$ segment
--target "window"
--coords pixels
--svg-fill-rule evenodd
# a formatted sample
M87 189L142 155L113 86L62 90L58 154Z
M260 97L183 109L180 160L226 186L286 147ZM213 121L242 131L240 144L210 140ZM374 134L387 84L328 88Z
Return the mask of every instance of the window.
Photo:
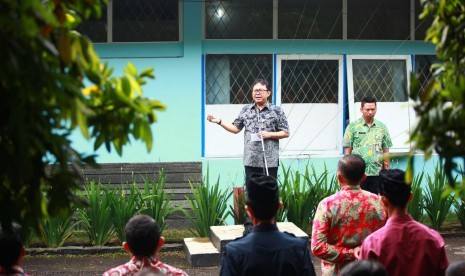
M233 1L206 1L205 5L206 39L271 39L273 35L272 33L273 17L273 0L237 0Z
M367 39L404 40L409 38L410 30L410 1L402 0L360 0L356 1L347 1L347 15L348 19L347 28L348 32L347 39Z
M419 77L420 83L420 96L424 91L426 87L427 83L431 77L432 76L431 65L438 61L437 57L432 55L416 55L415 58L414 73Z
M279 39L342 39L342 0L317 0L313 1L291 0L281 1L278 6L278 35Z
M267 80L271 85L272 81L272 55L243 55L224 54L220 55L206 55L206 104L242 104L251 102L251 92L254 81L259 78ZM272 102L272 96L268 99Z
M102 8L102 17L98 19L92 18L82 24L77 30L88 36L94 42L148 42L171 41L179 41L179 1L175 0L109 0L108 5Z
M415 27L416 25L415 32L415 40L425 40L426 36L426 32L433 22L433 17L430 15L423 19L418 18L423 11L423 5L422 5L420 0L415 0Z

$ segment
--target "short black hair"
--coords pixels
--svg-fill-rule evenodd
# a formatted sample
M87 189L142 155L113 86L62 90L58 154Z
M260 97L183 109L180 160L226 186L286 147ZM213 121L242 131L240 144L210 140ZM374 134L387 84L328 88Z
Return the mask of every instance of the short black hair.
M446 270L445 275L448 276L460 276L465 275L465 261L461 260L462 261L457 261L450 264Z
M145 215L137 215L129 220L125 227L125 233L126 241L133 254L138 257L149 257L153 255L155 251L161 235L160 230L154 219L149 216Z
M339 276L388 276L387 272L384 266L379 262L373 259L367 260L360 260L352 262L346 265L341 271Z
M270 91L271 91L271 87L270 83L267 80L263 79L256 79L253 84L252 86L252 90L253 88L256 84L260 84L265 85L267 90Z
M411 192L411 185L405 182L405 172L396 168L391 170L381 170L379 174L379 187L380 195L385 196L389 201L393 205L397 207L403 208L407 205Z
M11 229L7 229L10 231L4 231L0 225L0 266L7 270L11 268L18 260L20 257L23 246L23 238L22 227L16 223L11 223Z
M250 177L246 184L246 203L252 210L255 216L259 220L267 220L272 219L275 215L279 205L279 191L277 181L274 177L263 175L264 174L253 173Z
M360 181L365 173L366 165L365 161L358 155L354 154L349 154L343 156L338 163L338 167L339 173L341 173L344 177L348 179L351 185L357 185Z
M374 97L364 97L361 102L361 107L363 108L366 102L367 103L374 103L376 107L376 105L377 101L376 100Z

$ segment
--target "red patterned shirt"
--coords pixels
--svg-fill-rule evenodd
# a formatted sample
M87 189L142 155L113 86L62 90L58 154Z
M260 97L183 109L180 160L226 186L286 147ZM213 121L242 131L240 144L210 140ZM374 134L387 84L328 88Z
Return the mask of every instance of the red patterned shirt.
M344 185L339 192L322 200L318 205L313 222L311 242L311 249L314 255L322 259L322 275L332 275L339 272L344 265L356 259L354 252L355 248L360 246L365 238L373 232L383 226L385 219L385 215L382 209L380 199L377 195L371 193L363 190L358 186L354 186Z
M2 267L0 267L0 275L18 276L30 276L30 274L25 273L23 269L19 266L13 266L8 272Z
M148 258L148 257L141 259L135 256L133 256L131 260L125 264L111 269L103 273L103 276L120 276L133 275L144 268L150 267L154 272L160 272L165 275L182 276L187 276L187 273L180 269L170 266L159 261L158 258Z

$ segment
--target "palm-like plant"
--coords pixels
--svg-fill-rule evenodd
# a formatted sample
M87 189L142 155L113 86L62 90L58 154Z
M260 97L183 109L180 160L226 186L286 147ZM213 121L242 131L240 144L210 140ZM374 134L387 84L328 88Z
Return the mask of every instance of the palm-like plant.
M456 215L460 222L462 229L465 229L465 202L462 200L456 200L458 201L454 201L454 206Z
M134 183L128 187L130 189L126 189L123 185L108 192L108 199L110 202L111 214L113 223L118 240L122 243L125 239L124 228L129 219L139 212L140 212L139 207L141 205L140 200L139 191L136 183Z
M408 204L408 213L417 221L421 223L423 219L424 201L423 191L421 186L424 178L424 172L419 173L421 174L416 175L413 179L411 186L412 195L413 195L412 201Z
M141 213L152 217L157 223L160 228L161 233L165 229L166 225L165 221L168 216L182 209L182 206L175 207L171 206L171 199L173 195L173 192L167 193L164 189L166 180L163 169L159 173L158 180L150 181L146 178L144 178L144 188L143 193L139 194L140 198L139 202L143 203L139 208L141 211Z
M92 181L88 186L85 186L85 195L83 195L81 191L80 195L85 198L86 197L89 204L88 208L78 209L78 216L87 235L94 245L100 246L104 245L114 236L115 230L113 226L110 202L110 192L107 188L103 188L103 195L101 195L101 191L102 187L101 183L96 184Z
M436 165L435 168L434 176L432 177L428 175L427 177L428 187L424 196L425 210L427 214L431 221L433 229L439 230L447 215L454 201L454 197L450 194L445 195L444 190L448 184L448 179L444 170L441 165Z
M40 235L47 248L48 247L56 248L57 247L61 247L69 237L71 237L75 229L79 222L73 221L73 215L72 215L64 217L59 216L53 217L45 220L40 223L39 227Z
M220 176L213 186L210 186L209 171L207 167L207 174L203 181L195 187L191 182L190 184L193 196L192 198L186 198L188 201L192 211L193 215L186 210L182 210L194 228L195 231L191 231L195 236L195 234L201 237L210 237L210 226L224 225L229 212L227 212L228 200L232 196L232 191L222 191L219 189L220 183Z

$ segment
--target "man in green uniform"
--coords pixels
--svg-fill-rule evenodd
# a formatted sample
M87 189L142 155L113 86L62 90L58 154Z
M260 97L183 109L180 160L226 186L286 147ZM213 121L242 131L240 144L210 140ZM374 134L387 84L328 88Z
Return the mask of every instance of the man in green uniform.
M376 194L378 194L379 188L379 173L381 169L390 169L389 148L393 145L387 128L385 124L374 118L377 110L376 100L371 97L366 97L362 99L360 110L362 114L361 118L349 124L346 129L343 140L344 155L351 154L356 154L361 156L364 160L366 164L366 171L367 179L360 184L361 188Z

